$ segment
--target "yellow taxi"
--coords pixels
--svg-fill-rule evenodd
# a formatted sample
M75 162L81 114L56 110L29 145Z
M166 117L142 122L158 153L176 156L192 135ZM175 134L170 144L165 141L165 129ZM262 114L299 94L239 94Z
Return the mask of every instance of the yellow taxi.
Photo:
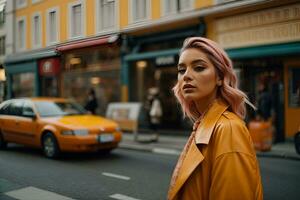
M100 150L104 152L108 152L117 147L121 139L122 135L117 124L113 121L99 116L88 114L87 111L74 101L61 98L43 98L31 98L13 99L5 101L0 104L0 149L4 149L9 142L22 144L28 146L42 148L46 157L51 158L55 158L59 156L60 152L87 152Z

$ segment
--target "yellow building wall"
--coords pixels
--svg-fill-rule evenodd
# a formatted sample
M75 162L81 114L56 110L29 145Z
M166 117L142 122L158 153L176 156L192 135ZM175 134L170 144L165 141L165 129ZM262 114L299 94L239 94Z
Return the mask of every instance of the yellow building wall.
M195 9L197 9L210 6L214 5L214 0L195 0L194 4L195 2Z
M152 9L151 14L152 12L151 19L154 20L159 19L161 15L161 5L160 7L161 3L161 0L152 0L151 3L152 3L151 7Z
M119 19L120 29L122 29L128 25L128 20L129 22L128 17L129 19L128 15L129 13L128 2L129 4L128 0L119 0Z

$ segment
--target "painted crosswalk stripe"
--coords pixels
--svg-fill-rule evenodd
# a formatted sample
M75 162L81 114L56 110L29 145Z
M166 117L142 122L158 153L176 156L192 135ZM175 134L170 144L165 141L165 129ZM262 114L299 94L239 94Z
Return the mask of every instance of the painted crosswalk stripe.
M162 154L175 155L180 155L180 151L173 149L159 148L153 148L152 151L154 153Z
M112 194L114 195L110 195L109 197L114 199L123 200L141 200L139 199L138 199L128 196L120 194Z
M5 193L5 195L6 195L19 200L74 200L74 199L64 196L57 194L53 192L48 191L33 187L29 186L31 187L26 187L24 188L11 191Z
M125 176L111 173L105 172L103 172L102 175L115 178L125 180L130 180L130 177Z

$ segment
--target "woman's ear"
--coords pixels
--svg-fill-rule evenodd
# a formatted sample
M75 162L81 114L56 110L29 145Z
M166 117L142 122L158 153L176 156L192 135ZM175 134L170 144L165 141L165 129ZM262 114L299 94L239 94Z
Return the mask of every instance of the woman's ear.
M222 85L222 80L220 79L217 80L217 85L220 86Z

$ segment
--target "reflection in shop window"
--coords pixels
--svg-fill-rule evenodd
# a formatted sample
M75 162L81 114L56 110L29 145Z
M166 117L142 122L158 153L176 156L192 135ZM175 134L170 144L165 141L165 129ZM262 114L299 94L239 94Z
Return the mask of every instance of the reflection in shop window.
M35 77L33 72L28 72L26 73L16 74L12 76L13 81L12 88L12 97L30 97L34 96L34 83Z
M300 107L300 72L300 68L290 68L289 71L289 106L292 107Z

